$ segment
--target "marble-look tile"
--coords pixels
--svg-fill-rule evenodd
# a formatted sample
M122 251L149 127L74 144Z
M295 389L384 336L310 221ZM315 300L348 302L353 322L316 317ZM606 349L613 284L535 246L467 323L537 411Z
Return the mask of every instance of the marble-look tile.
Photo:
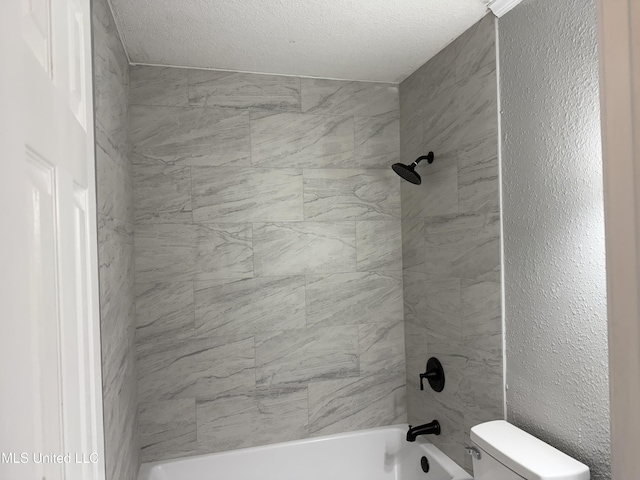
M151 223L191 223L192 219L191 204L191 178L190 167L185 167L169 165L133 165L135 201L135 218L136 224Z
M399 111L398 86L392 84L346 81L310 78L301 78L302 90L302 111L309 113L335 115L350 115L362 117L373 117L377 116L398 117Z
M500 266L500 226L498 213L478 214L469 213L465 214L426 218L425 223L426 253L425 264L426 271L433 275L471 279L478 278L486 279L495 278L498 274Z
M134 348L127 348L126 357L103 359L104 372L112 368L116 371L112 382L107 382L103 387L105 438L105 465L108 479L133 478L137 475L139 450L138 437L138 420L136 398L135 352Z
M136 326L136 340L138 344L154 342L160 339L178 339L189 338L195 336L194 311L194 293L193 282L135 284Z
M182 399L145 403L138 405L139 415L140 447L141 462L148 462L171 458L188 456L197 454L196 433L196 403L194 398L189 399Z
M402 279L399 272L379 273L358 273L315 275L306 275L306 304L307 322L309 326L327 326L378 323L389 324L395 322L403 317L402 296Z
M100 145L96 145L96 164L97 212L102 214L129 224L133 224L133 183L129 173L122 164L115 161L110 157Z
M197 333L200 336L212 336L285 330L305 327L305 279L302 275L291 277L263 277L238 280L223 280L197 283L195 293L195 313Z
M111 359L125 357L127 344L134 334L135 314L133 286L134 274L134 253L133 236L131 226L118 220L102 215L98 215L98 252L100 287L101 334L102 351L103 357L111 363Z
M402 423L406 422L405 387L405 380L403 375L393 374L379 374L347 379L335 380L309 384L309 426L311 435L323 435L365 429Z
M435 216L458 213L458 169L457 156L450 154L436 154L434 163L430 164L423 162L416 168L422 179L422 185L415 185L405 181L401 181L401 192L402 212L403 218Z
M455 65L456 81L459 81L471 75L481 68L496 61L495 17L488 13L487 15L457 38L452 45L455 55Z
M459 171L458 184L458 209L459 213L478 211L498 211L500 202L499 191L498 150L498 139L496 134L462 147L457 151Z
M226 222L303 221L303 181L302 170L297 169L232 168L192 167L193 189L192 194L194 222L207 222L211 221Z
M399 84L399 104L400 112L401 132L403 125L403 117L405 122L413 119L421 114L425 95L425 87L424 83L428 72L427 68L427 64L423 64L404 80Z
M385 170L379 169L304 169L304 220L328 221L355 220L386 220L400 218L401 213L400 202L399 177L390 169Z
M354 118L355 144L355 155L353 166L361 168L388 168L394 163L398 162L400 158L400 122L398 118L359 117Z
M385 373L398 373L402 377L405 373L404 323L402 317L398 317L394 322L358 325L360 373L361 376Z
M464 417L463 410L451 405L446 405L440 402L428 402L427 417L423 419L426 422L436 419L440 422L442 434L439 436L430 436L428 440L441 450L450 458L459 465L463 464L466 453L464 449L464 442L465 438L463 421Z
M438 142L454 148L460 145L469 144L475 141L493 136L498 137L498 120L496 67L494 62L483 67L456 85L453 99L452 112L456 116L455 127L446 133L446 138L441 136Z
M195 266L196 231L193 225L179 224L148 224L146 225L136 225L134 234L135 242L135 261L136 283L174 282L192 280Z
M127 141L128 83L128 64L122 45L115 29L115 25L108 6L105 11L99 15L102 19L94 21L94 42L93 57L95 69L94 76L94 103L96 126L96 141L114 160L116 151L119 157L126 158L128 146ZM100 7L95 8L105 10Z
M203 398L212 399L255 387L255 353L253 336L197 338L181 340L171 339L150 344L139 345L137 349L138 355L137 367L138 375L138 402L143 403L153 401L192 398Z
M416 111L406 112L402 111L400 119L400 154L399 163L410 164L421 155L425 155L428 151L424 144L424 128L422 115Z
M427 328L426 309L427 311L427 296L426 285L428 277L427 273L409 270L403 270L403 288L404 316L406 325L422 326L423 330Z
M389 221L356 221L356 230L357 264L358 271L398 271L402 270L402 249L401 226L400 220L393 220Z
M427 277L423 287L426 298L424 302L424 312L420 312L423 317L419 320L426 322L426 326L430 334L441 337L453 340L462 340L462 325L460 280L456 278Z
M352 272L356 272L356 255L355 222L336 222L330 223L301 222L297 223L255 223L253 235L254 261L255 275L268 276Z
M187 69L168 67L136 66L130 67L130 76L129 99L131 105L176 106L188 106L188 90Z
M250 141L249 112L230 109L220 109L184 107L132 106L129 115L129 136L131 147L131 159L134 164L165 164L221 166L226 165L250 165Z
M425 248L424 225L424 219L421 217L410 217L402 219L401 225L402 249L402 261L403 269L417 271L424 271L425 263Z
M189 101L190 105L214 107L253 108L270 109L300 112L300 78L297 77L222 71L203 70L191 69L189 73Z
M129 63L110 8L108 2L103 0L93 2L92 6L93 8L92 14L94 34L100 36L94 40L94 45L93 52L95 56L108 52L111 56L113 70L122 84L128 84L128 79ZM95 74L96 79L100 79L99 75Z
M495 354L473 349L465 349L464 352L468 359L460 385L460 400L465 409L477 415L481 412L490 412L496 415L502 415L504 407L504 387L502 357L502 352Z
M346 116L333 116L313 115L289 112L275 112L253 111L251 115L251 159L254 166L267 167L328 168L352 168L354 164L354 118Z
M463 340L466 346L475 349L483 350L496 355L502 355L502 322L501 299L501 286L499 282L485 281L463 280L461 285L462 325Z
M467 118L461 118L459 110L462 104L457 98L459 94L457 86L454 85L444 90L438 95L431 95L428 100L428 103L424 106L422 118L423 122L423 144L436 153L436 162L438 154L443 151L450 151L456 144L452 138L457 130L461 128L463 123Z
M291 385L304 386L309 382L348 377L357 377L359 373L358 348L358 326L337 326L324 328L312 328L255 334L256 367L255 374L256 385L265 388Z
M193 225L195 232L195 245L193 274L195 280L203 281L230 278L247 278L253 276L252 224L246 223L239 223L235 224L229 223L209 223L207 224Z
M456 84L455 69L455 60L457 52L450 48L445 48L439 52L426 63L422 68L424 69L423 96L423 103L427 109L431 103L433 98L440 97L442 93Z
M202 454L249 447L304 438L308 436L308 401L306 388L298 389L281 389L226 396L215 399L203 399L197 403L198 452Z

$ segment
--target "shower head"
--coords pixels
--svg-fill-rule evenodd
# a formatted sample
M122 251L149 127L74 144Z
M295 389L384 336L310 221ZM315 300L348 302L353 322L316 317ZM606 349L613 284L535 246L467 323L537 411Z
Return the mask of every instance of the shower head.
M406 165L399 163L393 164L392 167L395 173L405 180L413 184L420 185L421 183L421 178L419 174L415 170L416 166L421 162L419 161L426 160L430 164L433 162L434 158L433 152L429 152L426 156L422 156L417 158L411 165Z
M392 164L392 168L396 174L397 174L402 178L407 181L414 184L419 185L421 184L421 178L418 173L415 172L415 165L413 164L408 166L400 163Z

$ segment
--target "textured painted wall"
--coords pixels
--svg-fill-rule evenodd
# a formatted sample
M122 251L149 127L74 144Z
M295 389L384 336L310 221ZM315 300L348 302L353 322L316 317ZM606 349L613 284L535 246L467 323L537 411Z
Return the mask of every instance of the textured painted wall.
M500 268L500 220L498 162L498 127L495 28L493 15L488 15L400 84L401 159L404 164L431 150L436 154L433 165L421 164L418 169L423 181L419 187L402 181L402 225L408 412L409 421L415 425L438 419L442 426L442 435L430 439L459 464L471 469L470 457L463 451L471 426L486 421L503 418L502 326ZM430 356L438 357L446 370L445 391L437 393L428 388L420 392L418 378Z
M593 479L610 479L605 257L599 112L596 12L595 0L569 0L562 2L526 0L499 21L503 144L504 225L507 369L507 412L510 421L591 466Z
M133 182L131 165L128 158L127 127L129 66L106 0L93 0L94 69L98 222L103 391L107 480L133 480L137 477L138 465L137 414L136 403L137 389L135 340L135 319L133 237Z
M397 423L406 421L404 331L402 307L402 266L399 180L389 167L399 156L398 88L393 85L137 66L131 70L129 131L134 169L137 340L140 430L143 461L212 452Z

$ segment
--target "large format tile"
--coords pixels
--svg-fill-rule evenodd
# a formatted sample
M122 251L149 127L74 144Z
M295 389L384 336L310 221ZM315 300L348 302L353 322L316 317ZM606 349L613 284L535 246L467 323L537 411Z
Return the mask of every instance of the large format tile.
M192 219L191 206L191 178L190 167L186 167L167 165L134 165L135 218L136 224L149 223L191 223Z
M118 360L126 357L128 345L133 338L135 325L135 313L133 285L134 273L134 247L131 226L122 222L103 215L98 215L98 249L100 292L101 337L102 355L109 366L118 365ZM110 380L106 372L103 379ZM108 370L115 373L115 369Z
M481 68L496 61L495 17L488 13L487 15L457 38L452 45L455 53L455 72L456 81L459 81L471 75Z
M109 156L100 145L96 145L96 166L97 212L126 223L133 223L133 182L126 165L115 161Z
M406 422L405 391L405 380L403 375L393 374L382 374L365 376L357 378L342 379L309 384L309 426L311 435L323 435L390 425Z
M354 167L365 168L389 168L394 163L398 162L400 158L400 123L397 118L357 117L354 119L355 125L355 157L353 163Z
M259 74L251 74L238 72L218 71L190 69L189 74L189 101L190 105L214 107L255 108L300 111L300 78L296 77Z
M498 274L500 266L500 233L499 214L495 213L481 214L469 214L426 218L425 223L426 253L425 264L426 271L433 275L471 279L476 278L494 279Z
M495 354L473 349L465 349L468 360L460 385L461 403L468 412L479 415L479 412L488 412L499 417L504 411L504 386L502 356L502 352Z
M322 170L304 169L304 214L305 220L325 221L330 220L386 220L400 218L401 213L400 202L399 179L392 170L354 169L326 169Z
M254 249L254 268L256 275L267 276L352 272L356 270L355 222L336 222L330 223L306 222L296 223L254 223L253 243Z
M194 244L194 255L193 278L200 281L230 278L247 278L253 276L252 224L247 223L209 223L198 225L193 225L195 235Z
M405 218L435 216L456 213L458 212L458 168L457 157L450 153L435 154L435 161L431 165L423 161L416 169L422 179L421 185L415 185L405 181L401 183L402 216Z
M232 168L192 167L193 187L192 195L193 201L193 222L207 222L211 221L226 222L293 221L303 220L303 181L302 170L296 169Z
M195 316L198 336L210 336L277 331L305 327L305 279L302 275L292 277L263 277L238 280L223 280L197 283L195 293Z
M364 117L386 116L397 117L399 113L398 85L378 83L347 81L310 78L301 78L302 90L302 111L309 113L335 115L350 115Z
M198 401L197 407L198 453L208 453L300 439L308 436L308 401L306 388L298 389L280 389L226 396L215 399Z
M490 63L463 80L456 86L451 107L451 114L456 116L455 127L439 138L436 142L441 143L453 148L459 145L468 144L481 139L498 135L498 116L496 70L495 63Z
M251 112L251 157L253 165L262 167L335 168L352 168L354 164L354 118L345 116L328 116L281 112Z
M404 315L405 321L407 325L422 326L425 330L427 327L427 321L426 316L427 308L427 284L428 278L427 273L409 270L403 270L403 287Z
M359 340L359 350L360 376L386 373L398 373L401 378L405 373L404 320L399 316L395 321L386 323L373 323L358 326Z
M314 328L255 334L256 350L256 385L265 388L290 385L304 386L309 382L355 376L359 376L358 347L358 331L356 326L339 326L324 328Z
M458 341L462 340L462 324L460 280L457 278L436 278L428 277L423 285L425 297L423 317L419 320L426 322L426 326L430 334L440 337Z
M153 401L190 398L203 398L212 399L238 391L255 388L255 353L253 336L196 338L182 340L173 339L138 346L138 401L142 403Z
M389 221L356 221L357 270L361 271L398 271L402 270L402 251L401 224L400 220L393 220Z
M463 280L461 285L462 331L465 345L476 350L481 350L501 356L503 344L502 333L501 288L500 282L490 281Z
M130 76L129 99L131 105L176 106L188 106L188 96L187 69L168 67L132 66L130 69Z
M411 217L407 218L403 218L401 227L402 229L401 235L402 239L402 259L403 269L407 269L417 271L424 271L425 255L424 221L423 217Z
M179 224L149 224L136 226L134 235L135 241L135 261L136 283L172 282L192 280L195 266L196 231L193 225Z
M138 344L157 341L161 339L170 338L179 339L193 337L195 333L194 316L194 301L193 282L135 284L136 307L136 340Z
M493 134L461 148L457 152L459 169L458 186L458 208L460 213L478 211L498 211L500 202L499 189L500 185L498 163L498 136Z
M180 399L139 404L138 408L139 412L140 449L141 462L148 462L171 458L188 456L197 454L196 433L196 404L195 399Z
M306 298L307 322L310 326L314 325L323 326L348 325L371 323L380 323L387 324L396 322L403 317L402 296L402 279L399 273L359 273L316 275L307 275L306 280Z
M131 159L134 164L160 164L205 165L219 166L224 165L250 165L250 145L249 112L230 109L218 109L185 107L131 106L129 118L129 136L131 147Z

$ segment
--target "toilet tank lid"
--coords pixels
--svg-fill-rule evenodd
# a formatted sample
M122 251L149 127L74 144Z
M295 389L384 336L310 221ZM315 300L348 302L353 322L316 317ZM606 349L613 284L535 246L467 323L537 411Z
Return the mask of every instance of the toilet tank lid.
M503 420L498 420L477 425L471 428L471 440L480 448L513 471L528 480L589 480L589 468L585 465L535 437Z

